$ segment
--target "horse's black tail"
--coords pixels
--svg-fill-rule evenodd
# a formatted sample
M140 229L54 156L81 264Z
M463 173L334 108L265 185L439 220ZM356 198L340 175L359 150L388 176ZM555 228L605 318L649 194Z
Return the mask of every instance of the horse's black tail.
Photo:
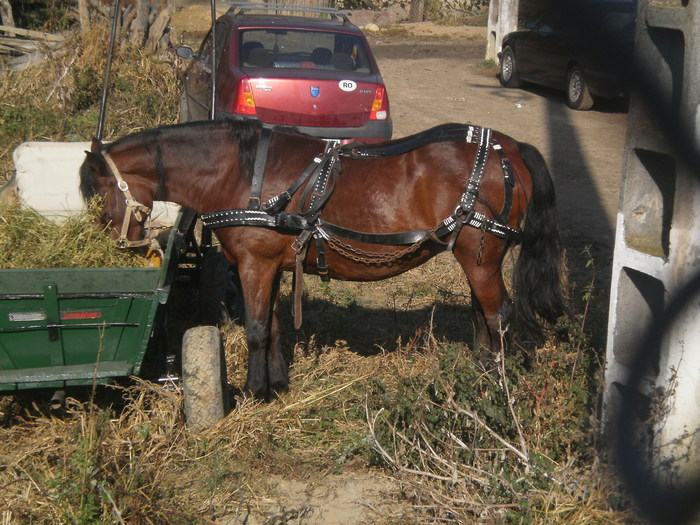
M522 336L540 340L542 336L542 326L540 318L552 324L567 311L562 293L562 248L559 234L554 185L544 159L536 148L528 144L518 143L520 154L532 177L533 185L531 198L529 202L523 227L520 254L516 263L513 276L514 306L516 318L516 325Z

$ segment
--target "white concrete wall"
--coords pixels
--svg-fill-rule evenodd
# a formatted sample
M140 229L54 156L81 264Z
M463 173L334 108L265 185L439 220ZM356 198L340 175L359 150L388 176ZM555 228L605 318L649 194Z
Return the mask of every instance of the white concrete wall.
M85 158L85 151L90 149L90 142L28 142L22 144L15 149L13 156L16 172L15 176L17 191L22 201L48 218L58 219L83 210L84 203L79 191L79 168Z

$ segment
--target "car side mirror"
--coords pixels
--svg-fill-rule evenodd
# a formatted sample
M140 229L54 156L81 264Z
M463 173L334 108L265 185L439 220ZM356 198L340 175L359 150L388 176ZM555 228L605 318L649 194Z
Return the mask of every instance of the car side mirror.
M191 59L194 55L194 51L190 48L186 46L181 46L176 49L176 54L182 58L187 59Z

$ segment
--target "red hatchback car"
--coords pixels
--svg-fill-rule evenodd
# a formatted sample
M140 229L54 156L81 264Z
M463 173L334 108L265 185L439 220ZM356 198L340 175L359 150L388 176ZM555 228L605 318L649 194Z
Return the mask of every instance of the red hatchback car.
M347 16L334 9L270 4L236 3L216 21L215 32L216 46L212 52L212 31L207 36L196 54L190 48L178 48L179 56L193 59L184 73L183 120L203 120L209 118L212 95L212 55L215 54L215 118L256 119L268 124L294 126L301 132L322 138L349 141L376 142L391 139L392 125L386 88L363 32L350 22ZM261 14L252 12L275 10L319 13L323 18Z

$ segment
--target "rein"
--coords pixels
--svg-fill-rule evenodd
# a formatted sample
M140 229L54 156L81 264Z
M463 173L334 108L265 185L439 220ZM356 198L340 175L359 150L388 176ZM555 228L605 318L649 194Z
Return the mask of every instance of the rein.
M144 239L137 241L130 241L127 236L132 215L137 222L141 222L145 219L150 220L151 209L135 199L131 193L128 184L123 178L119 170L110 155L104 151L100 151L101 154L113 176L117 181L117 187L124 194L126 206L118 239L116 241L116 246L121 249L147 246L154 251L160 252L161 248L154 235L149 235L153 228L148 225L144 225L144 229L149 233Z

